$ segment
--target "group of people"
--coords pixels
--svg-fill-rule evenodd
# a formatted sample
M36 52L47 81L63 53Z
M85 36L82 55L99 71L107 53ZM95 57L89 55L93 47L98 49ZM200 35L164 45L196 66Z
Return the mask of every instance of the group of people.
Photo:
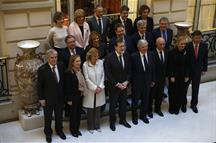
M110 130L116 131L116 110L118 107L119 119L119 124L131 129L131 126L126 119L127 104L128 94L131 93L132 109L132 123L137 126L139 117L144 123L149 124L149 118L153 118L153 111L163 118L161 106L164 95L164 86L168 85L169 111L170 114L179 114L179 111L186 112L187 108L187 100L186 95L189 84L192 83L192 94L191 107L194 113L199 113L197 108L199 87L201 75L204 75L207 70L208 49L206 44L202 41L202 33L197 30L192 33L192 41L188 43L182 35L178 37L174 47L171 46L173 36L173 32L169 27L169 23L167 17L162 17L159 22L159 27L154 29L153 19L148 16L150 9L147 5L141 5L139 12L140 16L136 18L133 26L132 20L128 18L129 8L125 5L121 7L120 17L111 23L107 17L103 16L103 6L97 5L93 16L86 23L84 10L80 9L76 10L74 14L75 18L68 28L63 25L63 14L60 12L56 12L53 18L55 26L51 28L47 36L47 42L50 47L46 52L47 58L47 62L38 69L38 73L37 90L40 102L44 110L45 125L44 130L47 142L52 142L52 131L51 124L53 111L55 115L55 128L56 132L62 139L66 139L63 129L63 110L65 109L68 113L70 120L69 128L72 136L77 137L83 135L79 130L81 115L81 109L84 107L87 111L87 128L91 134L96 131L101 132L100 125L101 108L106 104L106 96L109 96L109 114ZM140 111L138 115L138 108Z

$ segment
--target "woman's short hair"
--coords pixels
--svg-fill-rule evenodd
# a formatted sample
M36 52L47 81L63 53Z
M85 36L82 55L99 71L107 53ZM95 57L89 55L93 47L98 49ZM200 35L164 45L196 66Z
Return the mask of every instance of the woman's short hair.
M56 12L53 17L53 22L57 23L57 20L61 20L64 16L65 15L61 12Z
M82 9L77 9L74 13L74 20L77 21L77 18L80 17L85 17L85 11Z
M86 57L86 61L90 61L92 56L98 54L99 54L99 53L98 49L97 49L93 47L94 48L92 48L87 52Z
M139 11L139 13L141 16L143 12L147 9L149 13L150 11L150 10L149 6L148 6L144 4L145 5L141 5Z
M95 37L98 37L100 40L100 36L99 33L95 32L97 31L92 31L89 37L89 45L93 45L93 41Z

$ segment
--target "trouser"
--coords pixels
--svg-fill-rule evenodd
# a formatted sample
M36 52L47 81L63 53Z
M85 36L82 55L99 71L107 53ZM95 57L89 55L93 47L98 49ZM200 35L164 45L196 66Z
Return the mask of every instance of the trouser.
M94 108L87 108L87 122L88 130L90 130L99 129L100 127L100 119L101 107L96 107Z
M82 98L81 96L77 96L76 99L77 100L72 101L72 106L70 106L70 124L69 122L70 126L70 129L71 133L77 133L78 129L79 131L81 116L82 102Z
M44 131L45 135L50 135L52 134L52 130L51 126L52 120L53 111L54 111L55 119L55 128L56 132L62 132L63 126L62 124L63 120L63 103L58 103L54 105L48 105L44 107L43 106L44 114L44 120L45 124L44 127Z
M118 109L120 121L124 122L125 120L126 122L126 110L127 96L126 89L124 90L117 89L116 87L112 88L111 87L110 92L109 98L110 106L109 111L110 123L115 123L116 119L115 110L116 107L118 102L119 102L119 111Z

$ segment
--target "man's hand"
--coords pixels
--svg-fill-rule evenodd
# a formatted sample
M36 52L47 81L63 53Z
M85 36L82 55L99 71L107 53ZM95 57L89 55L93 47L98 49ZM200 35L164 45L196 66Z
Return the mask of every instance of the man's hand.
M171 77L170 80L173 84L175 82L175 78L173 77Z
M95 93L98 94L103 90L99 87L97 87Z
M68 101L67 104L71 106L72 106L72 101Z

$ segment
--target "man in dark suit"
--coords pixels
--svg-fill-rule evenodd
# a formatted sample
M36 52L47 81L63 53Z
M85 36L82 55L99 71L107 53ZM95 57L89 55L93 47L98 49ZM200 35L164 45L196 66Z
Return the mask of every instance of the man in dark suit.
M162 117L164 116L162 112L161 111L161 107L163 96L164 87L165 83L166 70L167 58L167 52L164 50L165 46L165 41L162 37L158 37L156 41L156 48L153 52L154 59L155 65L155 86L151 89L149 105L149 117L153 118L152 109L153 100L155 100L154 109L154 110L158 115Z
M102 6L101 5L97 5L94 10L94 16L88 20L88 23L91 31L97 31L95 32L99 33L101 42L106 43L107 43L107 38L110 25L110 22L108 18L104 16L103 15L104 10Z
M51 143L52 139L52 129L51 127L52 117L53 111L55 114L55 128L56 132L60 137L60 138L65 140L67 138L66 137L62 130L63 128L62 122L64 99L63 82L64 84L63 74L64 76L65 67L63 63L57 63L57 52L53 49L49 49L46 53L48 58L48 62L41 66L38 70L38 71L37 92L39 97L39 101L42 106L43 106L44 114L44 119L45 123L44 132L46 136L46 141Z
M111 52L115 51L115 45L114 47L116 39L121 38L123 41L125 45L125 49L124 50L128 52L130 54L134 52L135 51L131 41L131 38L129 36L125 35L125 31L124 27L121 23L117 23L115 26L115 30L116 36L112 37L109 42L109 52Z
M132 35L131 39L135 50L135 51L139 50L137 48L137 44L140 39L143 39L147 41L148 43L148 50L152 51L154 48L154 41L153 37L151 33L146 31L146 24L143 20L139 20L137 23L137 27L138 31Z
M208 60L208 47L206 43L202 42L202 33L199 31L197 30L192 33L192 42L191 42L187 44L186 49L189 55L190 59L190 73L189 77L190 81L189 80L187 88L188 87L190 82L192 82L192 92L191 109L192 109L194 113L198 113L197 105L198 103L198 98L199 88L201 76L205 74L207 72Z
M127 94L127 90L128 86L131 76L131 68L130 57L128 53L124 51L125 46L123 40L121 39L117 39L115 43L115 51L106 56L104 64L105 74L109 84L109 97L110 107L109 111L110 123L110 129L115 132L115 124L116 120L115 109L118 102L119 102L119 119L120 117L119 123L123 125L128 128L131 128L130 124L126 121L126 112Z
M138 31L137 26L137 22L140 20L142 20L146 22L146 30L147 32L151 32L152 31L154 27L153 18L148 16L150 12L150 10L149 6L145 5L142 5L139 10L139 14L140 16L135 19L134 24L134 31L136 32Z
M69 35L65 37L65 41L67 45L67 48L63 49L59 54L59 61L63 62L64 63L66 67L68 67L68 63L71 55L76 55L76 54L80 56L83 63L84 61L84 50L81 48L75 46L75 37L71 35Z
M128 19L129 10L128 6L124 5L121 8L120 14L119 18L113 21L110 28L110 33L109 37L111 38L115 36L115 29L114 29L116 24L119 23L120 23L124 26L125 30L125 34L128 36L130 36L134 33L132 21L129 17Z
M150 88L154 86L155 81L154 68L154 63L152 54L149 50L148 52L148 43L146 40L140 39L137 45L138 49L138 51L132 54L132 121L134 125L138 124L138 113L137 115L138 103L139 99L141 100L140 113L140 118L144 123L148 124L149 122L148 118L146 117L148 113L148 108L149 98Z
M159 23L159 27L153 30L152 32L155 42L158 37L163 37L165 41L165 50L169 50L171 47L171 45L173 37L173 30L169 28L168 29L169 23L168 18L164 17L162 17L161 19L160 17Z

